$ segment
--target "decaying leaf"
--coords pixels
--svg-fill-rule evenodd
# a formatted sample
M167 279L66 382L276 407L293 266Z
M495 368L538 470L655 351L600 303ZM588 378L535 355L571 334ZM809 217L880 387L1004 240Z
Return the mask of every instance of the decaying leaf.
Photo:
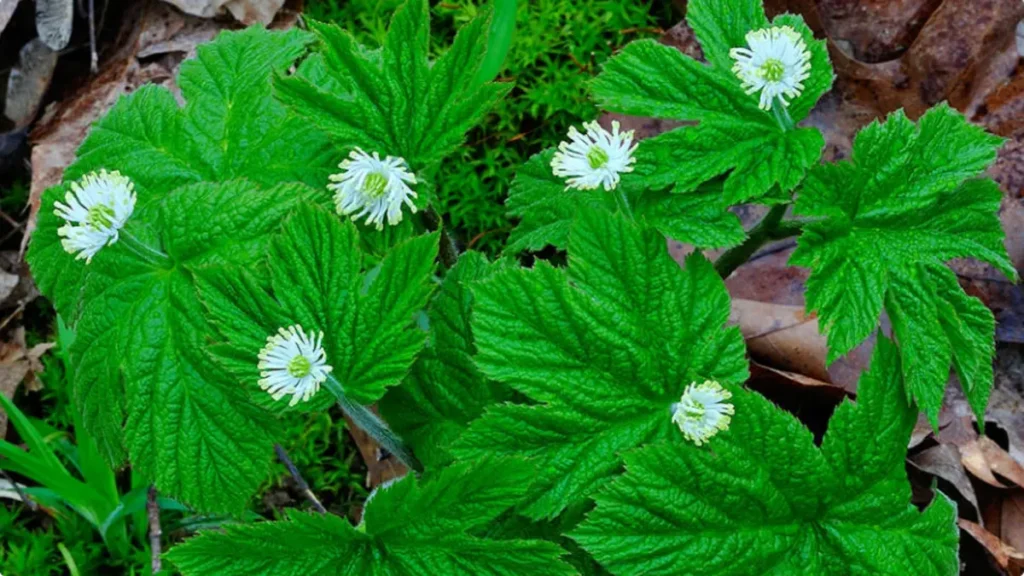
M1024 554L1004 542L997 536L976 523L960 518L958 521L958 525L989 551L992 556L1000 566L1005 569L1009 566L1011 560L1015 560L1019 561L1024 560Z
M203 18L212 18L225 12L229 13L238 21L245 25L257 23L269 24L286 0L163 0L173 5L185 13Z
M58 54L39 38L32 40L23 46L19 54L19 65L12 69L8 79L4 115L13 122L16 128L22 128L29 125L35 118L55 70Z
M36 26L39 37L49 48L55 51L61 50L67 46L71 36L74 13L74 0L35 0L36 8Z
M34 375L43 371L43 366L40 360L41 356L53 347L55 343L41 343L30 348L26 346L24 328L19 327L13 331L11 340L7 342L0 342L0 394L4 394L8 398L12 398L18 386L27 379L34 382ZM0 411L0 439L6 434L7 420L7 415Z
M943 479L950 483L972 506L977 519L982 519L977 495L964 468L958 448L951 444L939 444L913 455L909 459L914 466L923 471Z
M6 28L18 5L20 0L0 0L0 34Z

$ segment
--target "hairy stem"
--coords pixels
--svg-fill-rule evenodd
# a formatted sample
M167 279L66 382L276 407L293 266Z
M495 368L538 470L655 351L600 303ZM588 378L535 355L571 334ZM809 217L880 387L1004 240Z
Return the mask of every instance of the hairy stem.
M633 220L633 212L631 207L625 190L620 186L619 189L613 192L614 197L616 201L616 204L619 209L628 219Z
M442 217L432 208L428 208L423 214L429 228L441 231L439 256L443 265L447 268L453 267L457 262L460 252L457 244L454 238L444 224Z
M149 526L149 537L151 549L151 567L154 574L160 572L161 568L161 541L162 531L160 521L160 511L157 499L157 492L154 486L150 486L148 490L146 506Z
M275 451L280 461L285 465L299 489L310 502L314 509L323 515L328 512L312 491L310 487L290 458L286 450L279 444L274 444Z
M715 269L723 279L728 278L734 270L743 264L760 248L766 243L772 241L790 237L799 234L802 226L796 222L784 222L782 219L788 207L788 203L774 206L764 218L750 231L746 240L741 244L728 250L715 261Z
M386 450L409 468L417 472L423 472L423 466L399 436L390 429L387 424L368 408L354 401L347 397L340 382L333 375L329 375L323 386L334 394L341 409L357 426L375 440L382 448Z

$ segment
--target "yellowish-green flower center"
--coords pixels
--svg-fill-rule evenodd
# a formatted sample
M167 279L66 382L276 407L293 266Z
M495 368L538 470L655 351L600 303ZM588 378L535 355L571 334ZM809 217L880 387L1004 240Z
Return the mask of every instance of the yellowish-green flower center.
M777 59L771 58L765 61L761 66L759 72L760 76L765 80L775 82L782 80L785 72L785 68L782 62Z
M703 418L706 408L704 404L696 400L691 400L692 405L682 407L685 416L690 419L696 419Z
M379 198L383 195L387 185L387 179L383 174L376 172L370 174L365 178L362 191L366 195L372 198Z
M295 378L303 378L308 375L311 371L312 366L309 360L304 355L298 355L289 361L287 368L288 373Z
M86 216L86 223L91 227L98 230L104 228L108 228L112 225L115 214L114 209L105 205L99 204L89 209Z
M595 169L603 167L609 161L609 156L605 150L598 146L595 145L590 147L586 155L590 168Z

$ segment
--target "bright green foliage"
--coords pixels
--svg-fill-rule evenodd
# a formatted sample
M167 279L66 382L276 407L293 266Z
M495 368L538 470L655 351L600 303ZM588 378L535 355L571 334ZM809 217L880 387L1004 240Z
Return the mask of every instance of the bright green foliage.
M104 248L92 261L76 340L71 349L77 406L105 456L116 465L123 460L125 447L136 474L155 481L159 490L203 510L240 510L264 474L270 446L266 418L248 402L235 381L209 361L206 347L214 332L207 322L194 285L194 272L211 263L257 266L269 246L270 234L297 200L314 192L302 185L285 185L262 191L250 183L238 181L224 184L198 184L181 187L144 210L137 210L125 228L130 232L142 231L147 221L161 232L152 239L167 251L168 262L145 261L120 243Z
M646 185L660 189L675 183L679 192L691 191L705 181L730 172L724 183L724 198L729 205L765 198L776 186L787 193L799 183L807 169L817 163L825 140L815 128L784 129L769 111L758 109L758 94L746 94L731 67L730 48L747 46L743 36L749 31L769 26L759 0L692 0L688 5L688 19L702 44L710 66L703 65L676 50L653 41L635 41L606 63L604 71L593 83L594 96L608 110L627 114L698 122L697 126L685 126L650 139L637 149L635 173ZM802 35L811 55L812 71L802 94L787 109L794 123L804 119L817 99L831 87L832 73L824 41L817 41L799 16L782 15L769 25L774 26L790 25Z
M298 30L272 33L258 27L236 32L224 32L213 42L199 47L196 57L182 64L179 83L186 106L180 109L171 92L161 87L145 86L121 100L94 126L79 149L77 160L64 172L67 183L98 169L118 170L133 181L138 195L137 212L177 187L198 182L220 182L242 177L266 186L294 180L318 187L325 183L333 158L326 139L307 123L287 114L283 106L272 99L271 73L286 69L306 48L311 36ZM44 193L37 230L27 256L38 286L70 323L78 321L80 289L91 269L63 250L55 231L63 222L53 214L53 201L62 200L67 190L56 186Z
M448 576L517 576L522 574L560 576L574 573L557 559L563 551L552 543L522 540L488 540L468 535L468 531L492 520L522 498L530 482L531 469L521 461L484 461L476 465L462 464L452 466L422 482L410 476L377 489L366 504L363 521L357 528L339 516L290 513L290 521L228 526L224 532L207 532L174 548L167 556L187 576L304 576L312 574L356 574L370 576Z
M620 453L653 440L683 438L671 420L672 408L690 382L711 379L739 385L747 376L742 338L737 328L724 328L730 311L725 285L699 252L689 258L684 271L668 255L663 237L655 231L641 228L617 215L583 210L570 232L568 273L539 262L532 270L518 269L501 272L475 287L474 329L479 350L476 360L485 375L505 383L528 397L534 404L506 404L492 408L472 426L456 447L455 454L470 457L496 453L530 457L537 465L536 481L520 511L533 518L552 517L597 491L621 466Z
M518 1L516 12L516 29L501 79L514 81L514 89L467 135L468 144L457 149L442 165L435 179L437 206L464 242L487 253L498 252L509 228L503 203L518 169L530 156L563 140L570 125L597 118L600 110L589 100L586 80L593 77L606 59L631 40L659 35L659 27L669 27L679 19L669 2L601 0L590 1L585 10L574 0L547 0L543 2ZM304 14L316 20L332 21L353 34L357 41L371 47L383 43L390 13L402 2L398 0L309 0ZM476 18L489 5L476 0L450 0L432 3L431 54L437 58L450 44L457 27Z
M280 98L331 136L338 149L362 148L366 151L405 158L415 173L431 168L461 144L467 131L478 122L511 87L508 83L476 83L474 78L483 61L489 30L490 14L476 19L462 27L451 48L435 62L429 60L429 8L427 0L412 0L396 10L382 48L373 51L357 43L349 33L334 25L312 24L320 40L321 51L308 58L296 75L280 79L277 85Z
M909 503L911 492L903 467L905 449L917 417L902 395L900 357L892 343L880 336L871 371L861 379L856 405L847 401L837 409L820 450L814 446L813 435L794 418L755 393L733 388L735 413L730 428L713 438L708 446L698 447L676 438L626 455L627 473L596 497L598 509L571 535L613 573L620 576L695 573L711 576L826 574L849 576L951 576L958 573L956 507L942 494L922 513Z
M510 236L506 250L511 253L527 250L539 250L550 244L563 250L568 244L569 230L575 214L582 209L592 208L613 211L620 209L615 194L626 194L629 214L644 219L655 228L676 240L702 247L727 247L740 243L745 237L742 226L736 216L728 212L721 198L721 187L709 185L688 193L672 193L659 190L644 190L641 182L630 174L623 174L621 189L616 191L567 189L564 181L553 174L550 164L556 150L550 149L533 157L519 169L508 200L509 214L522 219Z
M461 257L457 265L450 270L429 310L430 335L427 347L418 358L406 380L386 396L380 404L382 414L412 447L419 459L429 468L446 464L451 460L450 447L472 421L481 415L485 407L504 400L510 395L507 387L485 378L473 362L476 349L470 323L473 301L470 286L493 275L499 269L508 268L507 262L489 264L483 255L469 251Z
M254 394L265 396L256 385L261 375L255 358L269 336L281 329L298 323L307 331L323 331L327 362L349 396L364 405L377 401L388 386L399 383L423 345L427 335L414 324L414 315L424 307L431 291L429 281L438 247L436 234L423 235L397 245L371 272L364 273L358 235L353 224L314 206L303 205L285 224L270 246L270 265L274 299L254 277L243 270L210 268L201 274L200 294L227 345L215 347L215 355ZM333 401L332 395L323 392L321 401L312 406L323 406Z
M830 362L851 350L876 329L883 306L889 316L902 356L907 394L935 421L940 409L949 366L953 364L975 411L981 416L993 381L994 323L991 312L977 300L964 294L945 262L954 258L971 257L991 263L1010 277L1017 278L1003 245L1003 233L997 215L1002 193L991 180L974 180L995 158L1001 140L966 122L961 115L944 105L927 112L916 126L901 111L891 115L885 123L873 123L857 134L851 161L817 167L809 174L795 207L796 213L820 219L806 227L790 262L813 269L807 284L807 309L818 312L828 338Z

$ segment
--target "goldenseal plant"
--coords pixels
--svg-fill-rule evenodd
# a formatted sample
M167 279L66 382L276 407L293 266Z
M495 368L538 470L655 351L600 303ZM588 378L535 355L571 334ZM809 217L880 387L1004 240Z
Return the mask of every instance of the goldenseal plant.
M336 25L309 22L309 32L226 31L181 67L182 106L164 89L144 88L124 98L94 127L60 185L47 191L28 257L38 285L79 334L69 352L76 410L105 458L200 512L241 513L264 476L280 419L336 406L404 476L376 487L359 514L288 511L281 519L209 529L172 546L166 557L186 576L350 574L380 575L798 575L954 576L959 568L955 503L937 490L926 507L914 505L903 461L920 411L936 425L948 378L954 371L981 425L993 381L994 319L987 307L962 291L947 261L976 257L1016 279L997 216L1001 192L984 174L1001 143L943 103L914 120L898 111L863 128L844 162L821 163L824 136L804 122L834 77L826 49L798 15L782 14L770 22L758 0L689 0L687 18L707 61L698 61L653 41L633 41L611 59L591 86L596 101L611 112L681 121L679 128L639 142L617 123L586 123L520 167L507 204L516 225L500 259L460 250L432 202L437 169L510 85L495 81L510 31L485 8L459 31L451 46L430 58L428 2L409 0L396 9L382 46L362 46ZM768 241L796 237L790 264L810 268L805 307L819 318L832 362L867 341L873 349L855 399L839 403L820 444L801 421L746 385L750 376L742 334L730 321L731 302L724 280ZM748 203L764 205L764 219L747 231L729 208ZM666 236L697 247L680 266L667 252ZM712 262L704 248L726 249Z

